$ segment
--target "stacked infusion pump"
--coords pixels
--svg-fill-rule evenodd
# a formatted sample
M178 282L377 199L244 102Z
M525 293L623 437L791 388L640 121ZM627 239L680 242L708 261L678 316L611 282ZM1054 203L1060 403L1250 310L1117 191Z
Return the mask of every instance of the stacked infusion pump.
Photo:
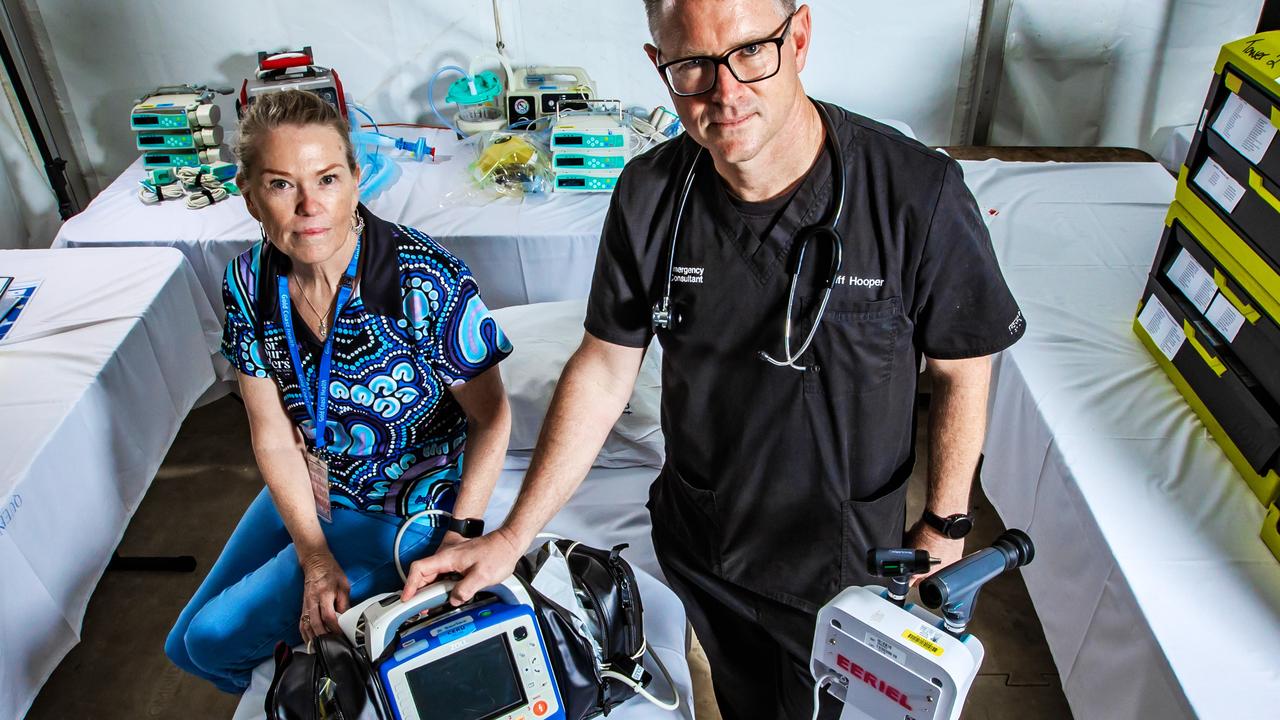
M590 102L588 110L562 111L558 113L551 129L552 164L555 178L554 190L558 192L611 192L632 152L632 130L623 118L620 102L615 100L595 100ZM617 108L606 111L600 107L612 104Z
M213 102L215 93L205 87L183 85L158 88L136 103L131 112L130 126L135 135L137 149L141 150L145 169L150 169L194 167L222 161L220 148L223 138L223 131L220 125L220 110Z

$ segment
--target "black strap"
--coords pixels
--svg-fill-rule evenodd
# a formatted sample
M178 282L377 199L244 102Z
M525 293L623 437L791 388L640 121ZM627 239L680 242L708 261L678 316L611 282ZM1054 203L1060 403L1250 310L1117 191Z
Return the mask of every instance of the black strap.
M208 200L211 205L215 203L214 197L210 190L209 190L201 185L195 188L204 195Z
M158 185L153 185L152 188L154 191L158 202L162 202L166 199L163 194L162 190L162 186Z
M275 669L271 683L266 694L264 706L265 713L268 720L282 720L277 695L286 669L292 661L293 652L288 644L282 641L277 643L274 652Z

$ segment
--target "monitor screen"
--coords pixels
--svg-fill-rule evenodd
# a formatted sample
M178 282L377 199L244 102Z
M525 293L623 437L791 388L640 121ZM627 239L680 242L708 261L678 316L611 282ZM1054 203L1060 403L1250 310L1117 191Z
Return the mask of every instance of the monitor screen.
M487 720L507 712L527 702L523 687L504 634L489 639L418 668L406 672L405 676L419 717L434 720Z

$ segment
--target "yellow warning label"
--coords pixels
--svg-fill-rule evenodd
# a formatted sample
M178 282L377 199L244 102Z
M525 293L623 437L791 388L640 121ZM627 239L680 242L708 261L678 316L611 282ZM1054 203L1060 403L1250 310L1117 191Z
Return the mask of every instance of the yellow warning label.
M941 656L944 652L944 648L917 634L909 630L904 630L902 637L915 644L936 656Z

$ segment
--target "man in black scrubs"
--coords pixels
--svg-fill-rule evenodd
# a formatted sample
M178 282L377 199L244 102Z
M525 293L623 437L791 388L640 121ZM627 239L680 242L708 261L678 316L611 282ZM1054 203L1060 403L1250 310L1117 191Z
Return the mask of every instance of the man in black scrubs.
M812 36L809 9L784 0L645 0L655 44L645 48L669 89L687 133L631 161L616 188L602 236L581 346L564 370L520 497L502 529L445 551L407 586L410 592L442 572L462 572L457 601L503 576L580 483L631 393L645 348L655 333L664 350L662 415L668 458L649 495L654 542L666 579L681 598L710 660L718 705L725 718L809 718L813 685L807 666L817 610L845 586L874 582L864 571L867 547L911 544L950 564L962 555L968 497L984 435L991 355L1015 343L1026 325L998 267L983 220L955 162L881 124L807 97L800 81ZM927 513L904 536L906 481L914 465L915 401L921 356L933 378ZM832 235L818 232L807 244L790 308L791 273L809 229L833 224L843 252L839 271L831 272ZM694 171L673 251L672 228L691 167ZM803 345L822 304L824 280L832 288L809 347ZM668 328L653 316L666 295L673 320ZM783 334L788 311L793 319L789 346ZM839 714L828 696L822 715Z

